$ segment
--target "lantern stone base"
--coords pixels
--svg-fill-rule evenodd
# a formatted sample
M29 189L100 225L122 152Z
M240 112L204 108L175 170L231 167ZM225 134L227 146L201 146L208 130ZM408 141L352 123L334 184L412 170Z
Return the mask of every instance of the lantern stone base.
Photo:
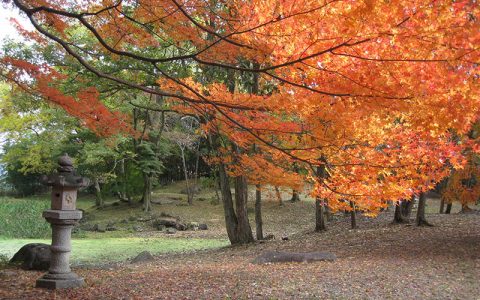
M64 274L52 274L48 273L43 276L36 281L36 287L39 288L56 289L71 288L80 287L84 285L84 279L80 277L76 274L72 272Z

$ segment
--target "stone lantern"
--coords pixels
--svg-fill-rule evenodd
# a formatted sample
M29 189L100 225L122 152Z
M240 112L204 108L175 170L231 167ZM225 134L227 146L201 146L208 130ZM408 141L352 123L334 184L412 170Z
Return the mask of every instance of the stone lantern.
M84 280L76 274L71 271L69 263L69 258L71 250L71 232L73 227L82 217L82 211L76 209L77 190L88 185L89 181L85 178L76 175L71 158L66 154L59 158L58 162L59 166L57 169L58 173L52 176L42 176L42 183L52 186L51 203L51 209L43 211L43 216L51 225L52 231L51 258L49 271L36 281L36 287L54 289L78 287L83 285Z

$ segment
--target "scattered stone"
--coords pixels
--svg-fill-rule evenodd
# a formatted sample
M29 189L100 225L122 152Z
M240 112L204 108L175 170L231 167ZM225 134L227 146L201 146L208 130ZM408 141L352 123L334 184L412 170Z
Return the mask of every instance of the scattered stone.
M276 237L272 234L269 234L265 236L264 239L265 240L274 240L275 238ZM288 237L287 238L288 240Z
M136 257L132 259L131 263L139 263L146 262L154 260L154 258L151 253L147 251L142 251L144 252L139 253Z
M158 226L162 225L168 228L174 228L180 231L183 231L187 229L187 226L179 221L178 219L171 217L160 217L162 218L155 219L152 224L155 228L158 228Z
M308 263L318 261L336 261L336 255L332 253L326 252L313 252L305 253L287 252L273 251L269 251L255 258L251 263L258 264L272 263L295 262L304 262Z
M175 234L177 230L176 229L172 227L168 227L165 232L167 234Z
M150 221L154 218L151 216L145 216L141 217L138 217L136 220L140 222L145 222Z
M12 258L9 263L13 264L17 263L21 263L21 268L28 270L49 270L51 256L50 245L46 244L38 243L31 243L23 246Z
M199 228L199 223L197 222L191 222L187 224L187 229L190 230L197 231Z
M106 231L106 227L103 225L99 224L95 224L93 227L93 231L101 232L105 232Z
M207 224L203 223L200 223L198 228L200 229L198 230L208 230L208 228Z

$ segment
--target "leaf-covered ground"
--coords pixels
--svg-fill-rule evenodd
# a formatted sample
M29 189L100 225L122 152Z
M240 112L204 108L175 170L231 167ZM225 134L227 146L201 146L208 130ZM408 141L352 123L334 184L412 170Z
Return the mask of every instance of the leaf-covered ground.
M11 299L250 299L367 299L478 299L480 292L480 219L479 213L443 215L431 214L427 217L436 227L418 227L406 225L390 225L391 212L376 219L363 219L359 221L361 228L354 230L347 230L346 220L341 216L332 222L327 232L319 233L304 231L290 236L288 241L277 240L249 246L233 247L182 254L168 254L157 256L154 262L134 265L127 263L117 265L75 269L75 271L86 279L86 287L71 290L51 291L34 288L35 279L41 276L41 272L29 272L11 269L0 271L0 298ZM335 262L295 263L260 265L250 264L254 257L267 250L310 251L331 251L339 257Z

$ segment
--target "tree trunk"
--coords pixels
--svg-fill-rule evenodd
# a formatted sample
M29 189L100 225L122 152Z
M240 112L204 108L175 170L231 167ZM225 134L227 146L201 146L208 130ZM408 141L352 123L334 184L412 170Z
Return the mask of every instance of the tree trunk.
M445 201L442 197L440 204L439 213L442 214L444 213L445 203Z
M418 226L432 226L431 224L427 222L425 215L426 199L425 193L421 192L419 196L419 199L417 211L416 224Z
M182 163L186 185L187 197L187 201L189 205L192 205L193 203L193 187L190 186L189 181L186 162L185 156L184 149L183 147L179 145L180 151L181 149Z
M292 199L291 197L290 202L296 202L300 201L299 194L297 190L293 189L292 192Z
M127 167L128 167L125 163L125 159L122 159L121 162L120 167L120 171L122 176L122 180L123 198L130 204L132 204L132 198L130 195L129 189L128 186L128 178Z
M415 201L415 197L413 194L410 200L411 201L402 201L402 203L401 208L402 214L407 221L409 222L412 210Z
M453 205L452 203L448 203L446 207L445 214L449 214L451 213L452 205Z
M251 228L249 223L247 207L248 197L248 189L247 180L245 176L237 176L234 181L235 189L235 205L238 224L237 225L237 234L238 240L240 244L245 244L253 242L254 240Z
M104 206L104 201L101 192L101 190L98 178L95 177L94 179L94 183L96 202L96 206L100 208L103 208Z
M397 201L397 204L395 205L394 218L392 223L397 224L401 224L408 223L408 221L404 216L402 212L402 205L401 201Z
M467 205L469 204L463 204L462 202L461 209L460 213L468 213L472 211L472 209Z
M143 173L144 181L143 204L143 206L144 212L148 212L151 211L152 207L151 206L152 186L152 178L149 174L145 173Z
M279 206L283 206L284 205L283 202L280 191L278 187L278 186L273 187L275 188L275 191L277 199L279 203Z
M315 232L325 231L326 230L325 217L324 203L323 199L317 198L315 202L316 220Z
M227 234L232 245L233 244L237 243L236 232L237 222L237 218L234 210L232 194L231 194L229 178L226 172L224 164L219 164L219 180L222 197L221 197L224 209L224 213L226 226Z
M261 187L260 185L256 185L256 189L255 210L255 214L256 232L256 236L257 240L263 240L263 225L261 209Z
M357 228L356 219L356 210L355 203L352 201L350 201L350 205L351 209L350 213L351 219L351 229L353 229Z
M235 209L233 203L231 191L230 192L229 178L224 165L220 163L219 168L219 174L220 186L222 194L222 199L224 210L227 234L232 245L237 244L244 244L253 242L254 240L250 225L248 220L247 207L247 202L248 190L246 185L247 183L245 177L241 176L235 178Z

